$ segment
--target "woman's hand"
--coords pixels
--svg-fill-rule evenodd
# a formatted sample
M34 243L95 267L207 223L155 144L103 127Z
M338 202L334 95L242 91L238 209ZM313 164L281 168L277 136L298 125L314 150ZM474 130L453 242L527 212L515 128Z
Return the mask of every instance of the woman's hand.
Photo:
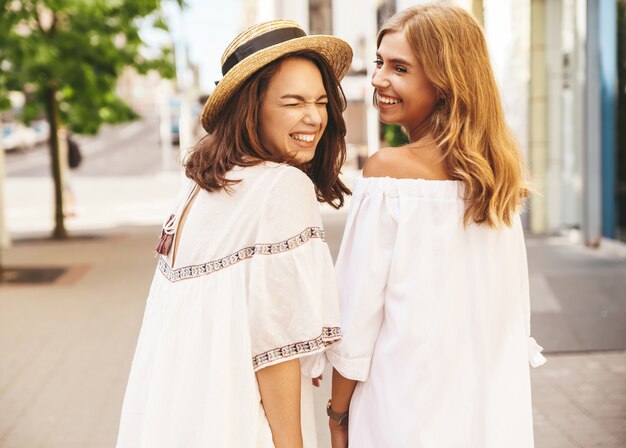
M348 448L348 426L340 426L336 420L329 419L329 426L331 438L331 448Z
M333 369L332 388L331 400L328 404L332 403L331 410L337 413L343 413L349 410L352 395L358 381L348 379L344 377L335 369ZM340 426L338 421L329 418L329 427L331 434L331 442L332 448L348 448L348 425Z
M315 387L320 387L321 382L323 379L323 375L320 374L318 377L312 379L312 385Z

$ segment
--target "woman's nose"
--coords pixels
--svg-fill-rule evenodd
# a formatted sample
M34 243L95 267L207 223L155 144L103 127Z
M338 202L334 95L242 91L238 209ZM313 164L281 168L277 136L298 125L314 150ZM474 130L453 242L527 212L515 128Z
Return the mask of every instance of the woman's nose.
M385 88L389 87L390 83L384 71L385 70L378 69L377 68L372 75L371 83L373 87L377 88Z
M312 104L314 105L309 105L306 109L304 120L305 124L311 125L320 126L322 122L322 117L320 112L316 104Z

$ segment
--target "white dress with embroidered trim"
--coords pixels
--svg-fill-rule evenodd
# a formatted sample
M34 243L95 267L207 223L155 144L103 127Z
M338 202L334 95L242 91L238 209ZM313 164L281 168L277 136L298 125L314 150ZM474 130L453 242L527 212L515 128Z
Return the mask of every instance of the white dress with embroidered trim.
M533 446L531 395L528 363L530 354L534 364L541 364L542 357L529 334L530 315L527 265L524 238L519 216L515 216L512 226L496 229L481 225L463 225L464 207L461 182L381 178L366 178L357 180L346 228L336 266L339 289L343 339L328 350L327 355L341 375L358 381L350 406L349 439L351 448L529 448Z
M232 192L208 193L202 189L192 204L180 237L175 263L172 268L172 249L167 257L161 257L150 289L141 330L125 396L117 444L117 448L273 447L271 432L262 407L255 372L267 366L300 357L302 368L302 418L304 447L317 448L310 377L319 376L324 367L324 349L340 338L338 302L331 255L323 237L322 223L313 184L305 174L291 166L267 163L259 166L234 169L229 176L243 180L232 187ZM177 217L185 205L178 205Z

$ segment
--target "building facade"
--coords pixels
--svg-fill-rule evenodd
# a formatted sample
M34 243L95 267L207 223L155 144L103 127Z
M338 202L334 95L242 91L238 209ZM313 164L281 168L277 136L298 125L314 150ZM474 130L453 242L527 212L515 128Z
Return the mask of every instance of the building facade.
M532 190L525 223L529 232L537 234L566 233L591 246L598 246L603 238L626 240L626 183L617 176L617 161L626 159L618 144L616 135L617 61L617 5L624 0L457 0L444 2L460 6L471 12L484 27L496 77L501 89L507 119L517 137L529 168ZM370 82L377 29L387 17L404 8L424 2L413 0L244 0L245 27L255 22L281 17L293 19L315 34L333 34L346 40L354 50L352 69L342 84L349 103L346 113L349 146L362 155L374 153L379 148L379 121L370 101L373 93Z
M578 229L581 241L590 246L598 246L604 238L626 240L626 235L620 221L626 212L622 201L620 209L620 185L617 176L617 162L620 155L616 133L617 115L617 2L613 0L531 0L530 5L530 63L529 98L528 161L535 189L530 201L530 229L536 233L552 233L567 229Z

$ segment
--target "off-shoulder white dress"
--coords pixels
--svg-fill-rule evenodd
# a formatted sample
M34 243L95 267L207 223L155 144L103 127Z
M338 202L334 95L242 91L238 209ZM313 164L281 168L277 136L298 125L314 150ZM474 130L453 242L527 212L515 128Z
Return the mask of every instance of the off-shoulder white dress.
M255 372L273 364L300 357L302 366L302 419L305 447L317 448L310 377L318 376L324 368L323 350L340 338L338 303L332 260L327 246L313 184L305 174L291 166L268 163L254 167L238 168L230 173L231 178L243 179L230 192L208 193L202 189L192 204L180 238L174 267L171 254L160 258L147 300L145 313L124 401L117 448L273 447L271 432L262 407ZM196 186L191 182L174 214L178 218ZM176 231L176 218L168 230Z
M529 334L530 315L526 251L520 219L516 215L512 226L495 229L480 225L463 226L465 207L461 182L382 178L366 178L357 180L346 229L336 266L340 293L342 340L326 353L342 376L359 381L350 405L349 436L350 448L531 448L533 444L529 357L534 365L544 361L539 348Z

